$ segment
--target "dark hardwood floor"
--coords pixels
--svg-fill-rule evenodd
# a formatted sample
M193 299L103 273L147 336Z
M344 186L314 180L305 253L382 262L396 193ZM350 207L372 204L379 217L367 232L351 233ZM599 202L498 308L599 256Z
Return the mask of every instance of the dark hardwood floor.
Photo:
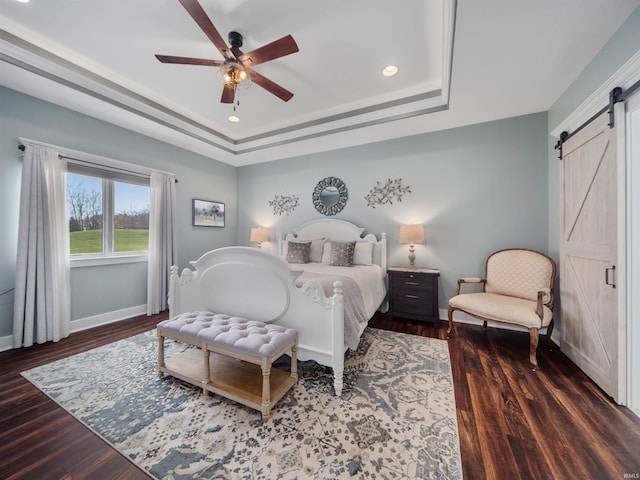
M86 479L97 480L118 479L127 480L150 479L145 473L88 429L20 375L21 371L150 330L161 320L167 318L167 313L149 317L143 316L75 333L57 343L49 343L0 353L0 479L57 480Z
M616 405L554 346L550 351L545 337L541 339L538 356L540 367L533 372L528 362L528 334L461 324L456 324L449 346L454 380L464 479L619 479L640 477L640 419L627 409ZM128 480L147 479L147 475L64 411L21 376L21 371L152 329L166 314L151 317L144 316L73 334L63 341L0 353L0 478L4 480L17 479L124 479ZM379 315L370 322L373 327L444 339L446 335L446 323L436 326Z

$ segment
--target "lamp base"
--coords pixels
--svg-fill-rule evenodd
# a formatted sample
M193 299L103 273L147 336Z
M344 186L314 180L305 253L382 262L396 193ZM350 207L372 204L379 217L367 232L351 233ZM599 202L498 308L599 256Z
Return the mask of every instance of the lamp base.
M415 264L415 257L416 259L414 252L414 245L410 245L410 252L408 257L409 259L409 264L408 268L411 269L415 269L417 268Z

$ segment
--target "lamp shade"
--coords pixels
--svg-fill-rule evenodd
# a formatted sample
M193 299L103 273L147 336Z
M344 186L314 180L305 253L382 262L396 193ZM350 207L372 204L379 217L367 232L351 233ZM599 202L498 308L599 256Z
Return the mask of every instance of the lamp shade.
M424 225L411 224L409 225L401 225L400 229L399 238L399 243L406 244L410 244L425 243Z
M259 227L252 227L250 235L250 241L255 242L269 241L269 231L267 228Z

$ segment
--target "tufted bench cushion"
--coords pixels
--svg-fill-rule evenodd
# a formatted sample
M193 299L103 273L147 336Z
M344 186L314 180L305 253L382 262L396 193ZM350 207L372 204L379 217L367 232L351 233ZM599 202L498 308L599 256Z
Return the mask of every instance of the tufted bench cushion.
M220 346L262 357L270 357L283 346L291 343L297 336L297 331L277 325L267 324L260 322L248 320L244 318L206 311L194 311L185 313L159 323L158 327L170 332L174 332L188 337L192 337L207 344Z
M201 387L206 395L209 391L262 411L262 417L265 421L269 418L271 407L297 382L297 358L298 330L250 320L240 317L206 311L194 311L181 314L157 324L158 344L158 373L161 377L166 373ZM199 347L166 359L164 355L164 337ZM288 351L291 355L290 374L272 367L272 363Z

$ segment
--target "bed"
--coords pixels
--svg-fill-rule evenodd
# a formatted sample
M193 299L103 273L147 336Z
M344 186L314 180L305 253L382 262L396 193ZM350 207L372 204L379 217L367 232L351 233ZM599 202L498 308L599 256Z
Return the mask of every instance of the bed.
M226 247L207 252L180 273L175 265L171 269L169 295L170 317L192 311L209 311L238 316L267 323L273 323L296 329L299 335L298 359L303 360L314 360L333 369L335 394L341 396L343 383L344 355L347 348L356 348L360 337L370 319L378 308L384 308L386 293L386 236L382 233L379 241L372 233L362 236L364 229L346 221L334 219L320 219L305 224L280 238L279 255L273 255L252 247ZM286 263L288 248L293 243L310 243L321 239L332 242L355 242L366 255L371 250L370 265L358 264L352 267L330 266L322 262ZM363 301L355 300L358 291Z

